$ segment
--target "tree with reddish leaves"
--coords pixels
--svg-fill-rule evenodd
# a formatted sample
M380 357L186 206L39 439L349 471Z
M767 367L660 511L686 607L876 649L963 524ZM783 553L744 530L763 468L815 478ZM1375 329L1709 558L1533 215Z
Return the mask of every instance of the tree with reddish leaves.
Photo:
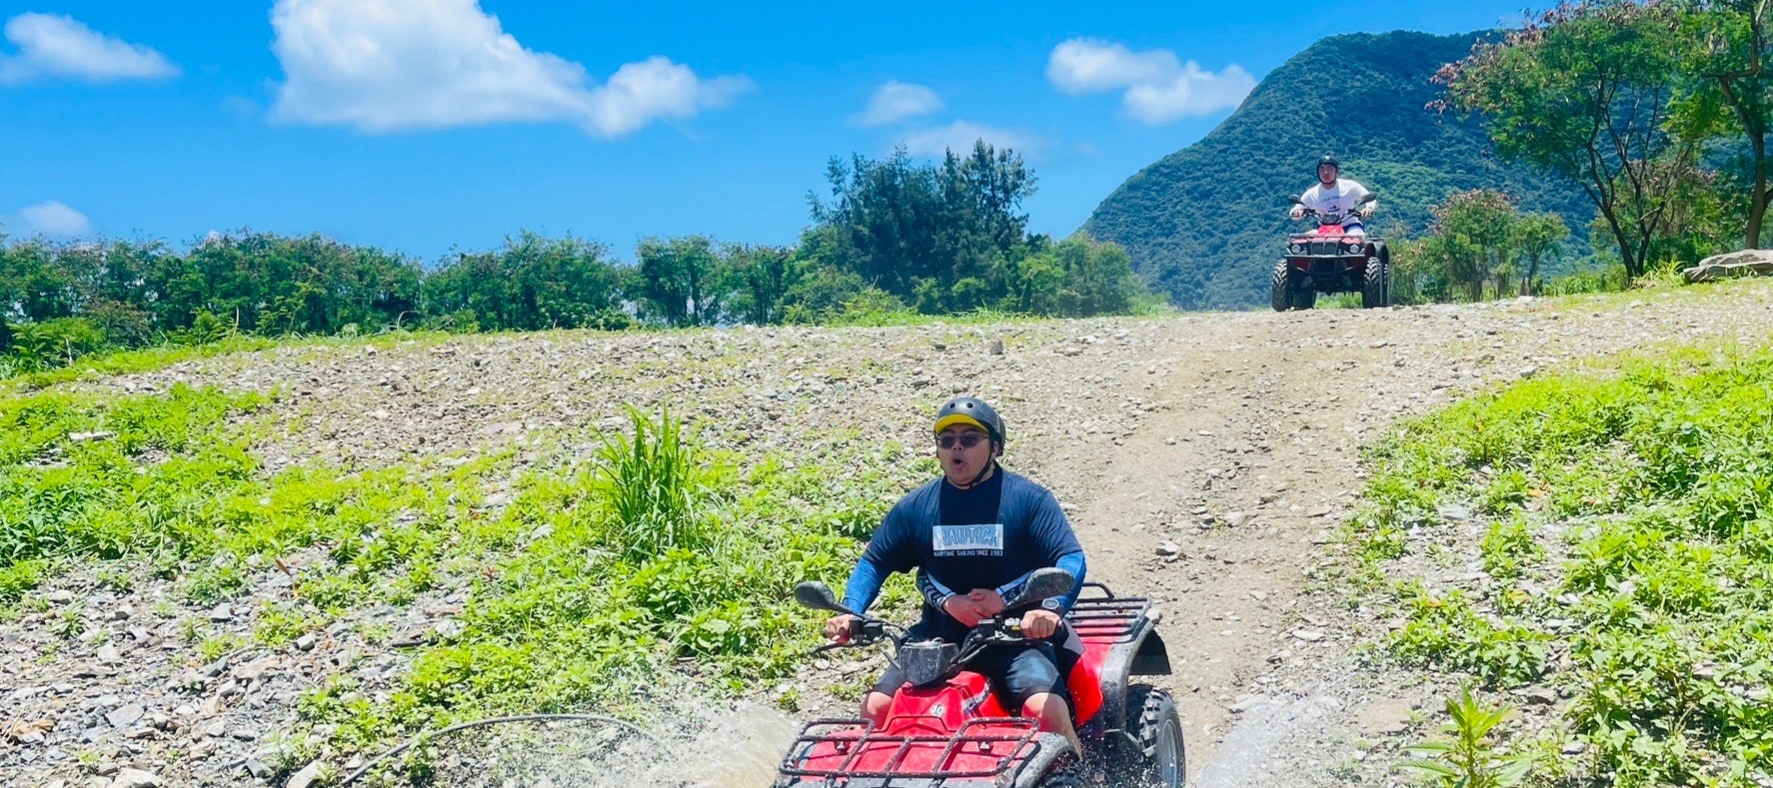
M1635 278L1646 272L1652 248L1663 232L1678 182L1695 168L1702 140L1676 132L1674 120L1682 94L1682 65L1692 43L1683 36L1684 10L1669 2L1562 2L1499 41L1479 42L1467 58L1442 69L1435 80L1448 88L1442 108L1485 116L1498 154L1568 176L1582 186L1614 238L1627 276Z

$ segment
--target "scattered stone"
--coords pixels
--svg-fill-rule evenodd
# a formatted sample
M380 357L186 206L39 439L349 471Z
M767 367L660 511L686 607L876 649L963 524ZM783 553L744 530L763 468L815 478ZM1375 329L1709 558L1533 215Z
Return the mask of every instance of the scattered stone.
M1463 521L1471 519L1473 513L1468 507L1448 504L1438 507L1437 512L1442 518L1451 521Z
M149 772L133 768L121 768L109 784L110 788L155 788L162 784L158 776Z
M234 614L231 605L224 603L218 605L210 611L208 617L211 622L223 622L233 620Z
M1266 704L1269 700L1267 696L1257 694L1242 695L1229 709L1232 714L1241 714L1255 708Z
M1558 693L1551 689L1541 686L1533 686L1514 691L1530 705L1541 705L1548 706L1556 704L1559 699Z
M1307 642L1317 642L1323 640L1325 634L1320 631L1308 629L1298 629L1291 633L1294 638Z
M323 770L323 765L319 760L309 763L290 778L285 788L311 788L319 779Z
M141 705L132 703L114 709L106 715L106 719L114 728L123 729L135 724L144 716L145 710Z

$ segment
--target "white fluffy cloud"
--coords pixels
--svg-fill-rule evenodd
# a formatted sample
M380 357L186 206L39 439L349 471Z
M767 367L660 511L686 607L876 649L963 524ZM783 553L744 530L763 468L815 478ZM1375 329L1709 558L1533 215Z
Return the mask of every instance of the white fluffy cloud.
M944 107L941 99L931 88L921 85L890 81L877 90L857 122L864 126L879 126L938 111Z
M600 136L616 138L659 118L691 118L702 109L721 106L752 85L745 77L699 78L691 69L661 56L623 65L603 86L589 81L584 67L555 55L528 51L474 0L277 0L271 17L276 36L272 46L285 71L272 116L287 122L349 126L373 133L517 121L571 121Z
M42 236L63 237L74 237L90 235L94 229L90 220L80 212L58 201L49 201L20 209L4 223L7 234L20 237Z
M939 157L949 150L963 156L971 152L976 141L981 140L999 149L1009 148L1026 155L1043 148L1044 142L1038 137L1020 132L962 121L957 121L949 125L915 132L907 136L903 142L908 152L914 155Z
M96 82L129 79L157 79L178 75L178 68L156 50L99 34L70 17L37 13L25 13L12 18L5 24L4 35L18 50L16 55L0 55L0 83L16 83L42 79L71 78Z
M1237 64L1230 65L1218 73L1208 72L1192 61L1183 63L1169 50L1134 52L1122 45L1081 38L1061 42L1050 55L1047 74L1054 87L1069 94L1112 91L1123 91L1123 101L1132 117L1151 125L1165 124L1184 117L1233 108L1256 86L1256 80Z

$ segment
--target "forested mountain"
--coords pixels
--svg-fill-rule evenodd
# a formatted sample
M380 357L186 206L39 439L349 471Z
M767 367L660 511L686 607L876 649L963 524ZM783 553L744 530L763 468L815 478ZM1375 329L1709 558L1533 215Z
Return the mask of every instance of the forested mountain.
M1269 74L1230 117L1200 141L1166 157L1133 175L1099 205L1083 229L1096 239L1125 245L1138 273L1182 309L1242 308L1268 303L1268 275L1289 229L1301 225L1286 220L1287 200L1312 185L1314 160L1328 153L1340 158L1344 172L1380 195L1380 213L1368 229L1393 237L1421 234L1431 223L1429 209L1457 190L1496 188L1518 197L1523 210L1560 212L1583 246L1594 210L1576 185L1495 160L1482 126L1424 109L1444 91L1429 80L1442 65L1465 57L1480 33L1442 37L1412 32L1334 36L1317 42Z

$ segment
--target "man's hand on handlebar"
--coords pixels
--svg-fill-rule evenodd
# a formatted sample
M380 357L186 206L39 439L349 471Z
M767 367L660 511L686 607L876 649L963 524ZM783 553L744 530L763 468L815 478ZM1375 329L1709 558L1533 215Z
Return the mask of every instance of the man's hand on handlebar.
M852 614L845 613L832 616L825 621L823 628L823 632L828 641L835 644L841 644L849 642L855 631L856 626L861 622L860 618Z
M1024 637L1030 639L1043 639L1055 633L1060 622L1060 616L1054 611L1042 609L1036 609L1025 613L1021 621L1021 632Z

